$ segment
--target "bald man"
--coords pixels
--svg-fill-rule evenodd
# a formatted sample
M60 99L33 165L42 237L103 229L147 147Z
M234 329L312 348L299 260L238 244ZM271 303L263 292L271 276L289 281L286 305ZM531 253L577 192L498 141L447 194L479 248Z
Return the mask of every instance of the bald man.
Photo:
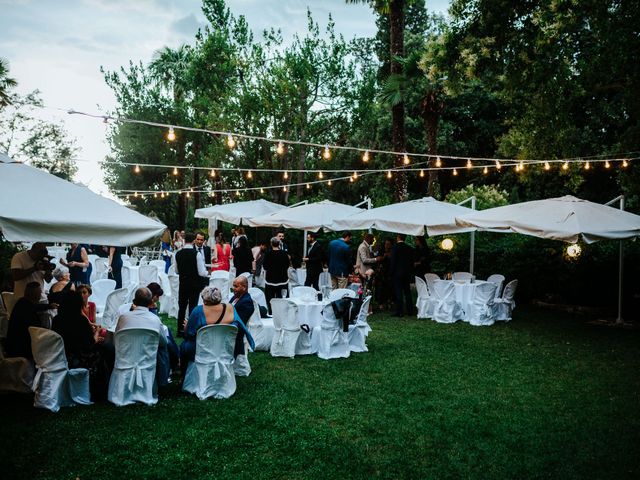
M248 282L246 277L241 275L235 278L233 282L233 288L234 294L231 299L230 302L234 307L238 315L247 327L249 329L249 322L254 312L254 307L253 300L248 291ZM234 350L234 356L244 353L244 346L243 341L244 337L244 333L243 329L238 329L238 333Z

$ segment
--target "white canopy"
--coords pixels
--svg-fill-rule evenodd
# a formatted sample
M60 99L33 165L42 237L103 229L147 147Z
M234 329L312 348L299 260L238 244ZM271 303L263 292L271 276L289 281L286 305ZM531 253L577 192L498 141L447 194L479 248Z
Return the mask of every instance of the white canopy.
M373 228L384 231L417 236L425 234L425 229L429 236L442 234L467 232L475 230L475 228L465 228L456 225L454 218L474 211L472 209L444 202L438 201L431 197L421 199L392 204L367 210L336 221L334 229L366 229Z
M12 161L6 154L0 154L0 228L5 238L10 241L72 242L125 246L134 245L162 234L166 226L115 202L99 195L86 188L61 179L46 172L24 164Z
M269 214L287 207L286 206L261 199L257 200L215 205L205 208L197 209L195 213L195 218L206 218L212 220L219 220L238 225L242 224L246 225L248 220L254 217Z
M255 227L280 227L291 228L316 232L321 228L329 230L336 230L334 223L337 220L363 211L363 209L340 203L325 200L318 202L283 209L271 214L259 216L248 220L248 224Z
M563 197L527 202L489 209L457 217L456 222L459 226L515 232L528 235L574 243L581 237L587 244L604 239L624 239L640 236L640 216L608 206L583 200L572 196Z

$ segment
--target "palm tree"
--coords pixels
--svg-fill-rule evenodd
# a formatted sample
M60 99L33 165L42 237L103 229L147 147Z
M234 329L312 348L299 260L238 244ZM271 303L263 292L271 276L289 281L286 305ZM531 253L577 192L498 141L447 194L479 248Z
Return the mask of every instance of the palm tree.
M11 99L9 94L9 90L17 85L17 81L14 79L8 76L9 72L9 64L7 60L3 58L0 58L0 109L11 104Z

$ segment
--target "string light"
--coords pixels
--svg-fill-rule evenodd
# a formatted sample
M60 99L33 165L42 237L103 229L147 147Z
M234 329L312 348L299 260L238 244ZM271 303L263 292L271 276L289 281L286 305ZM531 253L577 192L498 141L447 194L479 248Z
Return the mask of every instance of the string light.
M306 187L307 189L311 189L311 185L308 183L307 182Z
M521 171L525 170L524 169L524 162L522 161L520 161L520 166L519 164L520 170Z
M175 141L176 137L175 131L174 131L173 127L169 127L169 130L166 136L167 140L171 142Z
M405 153L403 157L403 163L406 165L410 164L410 159L407 153Z
M422 170L421 168L419 175L422 179L425 175L423 168Z
M232 149L236 146L236 142L232 135L230 134L228 134L226 143L229 148Z
M550 171L550 166L549 162L545 162L544 165L544 170L548 171L549 169Z
M586 161L585 166L584 165L585 170L589 170L591 168L590 165L589 161Z
M358 174L356 170L355 172L354 170L352 178L355 180L358 178Z
M453 171L453 176L457 176L458 174L457 170L454 168Z
M499 170L501 169L501 165L500 161L495 160L497 161L495 162L496 166L496 170L500 171Z
M483 170L483 174L486 174L484 175L488 174L488 168L486 165Z
M252 179L253 177L252 171L250 169L247 174L247 179Z
M607 161L605 161L605 168L608 169L610 168L610 163L607 159Z
M283 188L283 192L287 192L287 188L285 185Z
M240 195L240 191L239 190L235 190L237 191L235 192L237 197L241 196Z
M160 196L163 200L165 198L165 194L164 191L162 191Z
M350 176L349 178L349 182L352 183L354 182L354 180L353 176Z
M216 175L216 173L214 169L211 169L210 173L210 177L214 178Z
M471 169L473 167L472 163L470 159L468 159L466 164L466 168L469 169Z
M387 178L390 179L392 178L392 174L391 171L387 171Z
M155 198L159 197L158 196L157 193L154 193L153 196Z
M626 159L623 159L622 166L622 167L626 168L628 165L628 163Z
M288 173L286 170L283 174L283 177L285 180L288 179Z
M323 172L321 171L318 172L318 177L319 179L323 179L324 177Z
M262 193L264 193L264 189L262 188L260 188L260 193L264 194Z
M276 152L279 156L280 155L284 154L285 150L284 145L282 141L280 141L277 146L276 148Z
M134 194L134 197L137 198L138 197L138 193L137 190Z
M190 198L190 193L188 190L186 193L186 197L189 198Z
M442 162L439 156L438 158L437 156L436 160L436 164L435 164L437 168L440 168L442 166Z
M139 165L137 164L136 163L134 170L135 174L140 173L141 170Z
M564 162L563 167L562 165L562 169L566 171L566 169L567 171L569 167L568 162Z
M176 176L178 175L178 168L176 167L174 167L173 171L173 175Z
M328 146L329 145L325 145L322 156L325 160L329 160L331 157L331 153Z
M362 161L366 163L369 161L370 157L369 151L367 149L362 156Z
M330 180L327 182L328 186L332 186L332 180Z

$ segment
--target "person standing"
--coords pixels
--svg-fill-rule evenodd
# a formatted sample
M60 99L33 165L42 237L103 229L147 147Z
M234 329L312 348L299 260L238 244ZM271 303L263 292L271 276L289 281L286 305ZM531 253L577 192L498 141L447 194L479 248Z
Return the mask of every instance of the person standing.
M229 271L230 267L230 263L231 249L230 245L225 241L224 235L222 231L218 231L216 234L216 261L212 265L211 271L216 271L220 270Z
M351 270L352 264L349 243L352 237L351 232L345 231L340 239L334 239L329 244L329 273L331 274L332 288L346 288L348 281L348 276Z
M211 266L211 248L205 244L205 238L204 234L200 233L196 233L194 244L199 254L203 256L205 267L208 265Z
M187 307L189 307L189 315L197 305L199 295L202 289L208 282L208 277L204 262L204 257L198 254L193 245L195 237L191 232L185 236L185 246L175 253L175 260L176 272L179 277L178 314L177 325L177 336L182 338Z
M307 255L303 260L306 262L306 277L304 285L312 287L319 291L319 277L323 270L325 259L325 254L321 246L317 240L317 233L309 232L307 235L307 242L309 245Z
M116 281L116 289L122 288L122 270L123 262L121 256L124 252L125 248L121 247L109 246L108 267L108 278L112 279Z
M76 243L72 243L69 251L66 255L66 261L61 259L60 263L61 263L69 268L71 282L76 286L90 283L90 278L92 270L91 264L89 260L87 250L88 246Z
M253 258L251 250L249 249L246 236L242 235L242 236L237 237L236 247L232 251L234 267L236 268L236 274L247 273L252 273L252 262Z
M30 249L16 253L12 258L11 263L11 271L14 282L14 300L16 301L23 297L27 283L36 282L41 286L41 290L44 290L44 281L50 282L52 278L52 272L56 267L46 259L48 252L46 246L40 242L35 242Z
M359 246L357 251L356 266L356 270L361 280L362 285L368 290L370 289L370 282L371 278L374 274L374 268L382 259L382 257L375 257L371 250L371 246L374 240L374 236L370 233L366 233L361 244Z
M271 313L271 304L270 302L272 298L284 298L288 295L282 293L288 291L288 269L290 266L290 259L287 253L281 250L281 241L276 237L271 238L271 250L266 255L263 264L263 268L266 272L265 291L265 295L270 315Z
M430 251L424 236L416 236L415 239L415 248L416 254L414 266L414 275L422 279L425 279L425 274L431 272L430 261Z
M405 243L406 235L402 234L398 234L396 243L393 247L391 257L391 275L394 291L395 311L395 315L399 317L403 317L403 296L404 300L405 310L408 315L412 314L414 310L413 301L410 289L410 285L414 269L414 248Z
M172 250L170 230L167 228L164 232L161 239L161 257L165 264L165 273L167 273L171 265L172 261L173 250Z

